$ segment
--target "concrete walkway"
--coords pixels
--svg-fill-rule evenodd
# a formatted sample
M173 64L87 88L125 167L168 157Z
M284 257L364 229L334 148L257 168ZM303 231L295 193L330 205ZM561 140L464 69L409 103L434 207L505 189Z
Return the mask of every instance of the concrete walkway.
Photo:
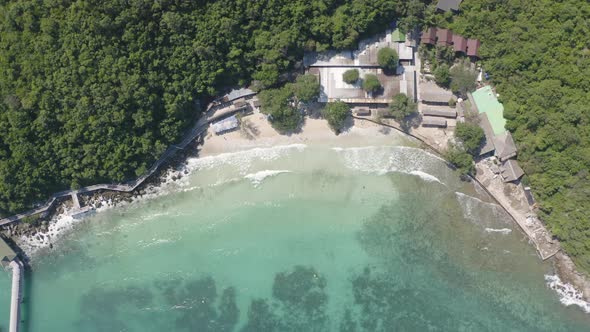
M19 332L20 316L21 288L22 281L21 278L23 270L22 263L17 258L11 262L9 266L12 268L12 283L11 296L10 319L9 332Z
M194 140L208 129L209 124L219 119L239 112L242 109L236 108L233 104L204 114L197 122L183 137L180 143L169 147L144 175L134 180L121 184L99 184L81 188L77 190L69 190L56 193L43 205L37 208L15 215L6 218L0 219L0 226L6 225L20 220L24 218L38 215L48 212L58 200L68 196L72 199L74 207L78 213L84 212L84 208L79 205L78 194L86 194L102 190L121 192L132 192L156 172L163 163L165 162L180 149L184 149Z

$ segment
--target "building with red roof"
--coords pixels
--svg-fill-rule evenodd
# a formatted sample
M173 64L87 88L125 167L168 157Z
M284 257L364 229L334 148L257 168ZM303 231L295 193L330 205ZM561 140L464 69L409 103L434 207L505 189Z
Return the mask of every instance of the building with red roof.
M473 57L479 57L479 55L478 51L480 46L480 41L477 39L468 39L467 42L467 55Z
M453 37L452 31L451 31L447 29L437 29L436 35L437 37L437 45L446 46L450 46L452 43L452 35Z
M453 34L452 40L455 53L456 52L461 52L465 54L467 53L467 39L462 36L461 35Z
M437 28L430 27L425 31L422 34L421 39L421 43L424 44L434 45L436 42L436 38Z

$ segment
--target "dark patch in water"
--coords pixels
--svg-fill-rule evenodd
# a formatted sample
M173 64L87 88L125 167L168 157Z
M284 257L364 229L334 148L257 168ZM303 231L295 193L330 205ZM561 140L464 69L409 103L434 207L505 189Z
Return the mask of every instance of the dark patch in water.
M253 300L250 306L248 314L248 321L241 332L298 331L328 331L328 318L326 312L328 297L325 290L326 280L313 267L295 266L293 270L276 274L273 286L273 297L271 301L260 299Z

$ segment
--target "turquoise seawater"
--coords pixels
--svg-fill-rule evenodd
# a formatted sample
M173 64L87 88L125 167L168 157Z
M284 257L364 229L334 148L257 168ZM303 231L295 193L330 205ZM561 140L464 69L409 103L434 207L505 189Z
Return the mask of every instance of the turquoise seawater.
M540 262L531 246L503 212L469 185L463 182L435 156L402 142L399 146L343 147L297 145L257 149L188 161L191 173L132 203L107 209L78 221L50 249L33 254L32 270L26 277L22 332L76 331L590 331L590 317L577 308L562 306L555 292L547 288L543 275L552 273L550 264ZM8 330L9 273L0 273L0 331Z

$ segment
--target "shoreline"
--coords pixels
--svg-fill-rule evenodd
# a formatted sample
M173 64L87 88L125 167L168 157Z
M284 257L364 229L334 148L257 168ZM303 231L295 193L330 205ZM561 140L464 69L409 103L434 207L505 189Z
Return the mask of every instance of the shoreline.
M186 148L165 162L155 174L131 192L100 191L84 196L83 201L87 206L109 201L108 206L116 207L125 202L130 202L149 193L151 188L159 187L168 182L178 180L189 172L182 168L190 158L198 158L216 155L222 153L230 153L248 149L293 144L327 145L337 142L357 142L360 137L363 145L370 145L371 137L380 138L387 135L394 139L414 139L421 143L423 149L430 150L439 156L451 135L445 130L418 127L405 134L396 124L386 120L380 123L371 119L353 117L351 126L343 133L336 135L330 130L325 120L307 117L301 131L290 135L281 135L273 129L263 114L255 113L242 118L243 125L241 129L220 136L212 134L210 130L206 130L202 136L202 140L189 143ZM569 257L560 250L551 260L557 275L564 283L573 285L585 301L590 301L590 282L585 275L578 272ZM32 224L18 222L14 225L24 225L25 232L18 232L18 226L9 226L8 236L14 237L44 237L43 232L47 231L50 221L66 212L72 202L66 201L56 205L50 215ZM492 194L492 199L515 220L515 216ZM487 186L475 177L473 184L478 184L490 194ZM521 228L521 232L528 237L527 232ZM7 234L6 227L1 232ZM53 249L50 241L49 249ZM363 136L358 132L363 130ZM558 291L561 297L563 292Z

